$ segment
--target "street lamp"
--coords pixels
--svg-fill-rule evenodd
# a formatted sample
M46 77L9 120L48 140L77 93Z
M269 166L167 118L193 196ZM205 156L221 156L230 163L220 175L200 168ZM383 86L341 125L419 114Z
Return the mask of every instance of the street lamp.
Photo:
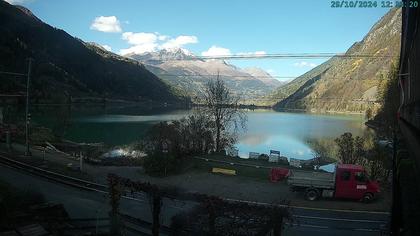
M31 156L31 153L29 147L29 123L30 119L29 108L29 89L31 72L32 58L28 58L28 70L27 74L17 73L4 71L0 71L0 74L3 74L17 76L25 76L27 77L26 96L26 114L25 122L26 144L26 148L25 155L27 156Z

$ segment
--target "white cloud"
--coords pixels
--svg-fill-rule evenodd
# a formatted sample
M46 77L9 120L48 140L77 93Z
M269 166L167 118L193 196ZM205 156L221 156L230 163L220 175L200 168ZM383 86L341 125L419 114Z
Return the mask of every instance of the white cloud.
M163 41L164 41L170 37L166 35L159 35L158 38L158 40Z
M119 20L118 20L116 16L100 16L95 18L90 27L90 29L99 31L104 32L116 33L122 31Z
M122 39L127 41L128 43L133 45L148 44L153 44L157 41L158 37L156 34L152 33L146 33L142 32L138 33L128 32L124 32L122 35Z
M151 33L141 32L137 33L129 32L124 32L122 35L122 39L126 41L129 44L133 45L132 47L125 49L121 49L119 53L123 55L131 53L140 54L148 52L153 52L157 50L164 49L169 49L180 48L186 50L181 47L187 44L195 43L199 42L196 36L192 36L182 35L175 38L171 38L167 35L163 35L157 32Z
M297 62L293 64L293 65L297 67L302 67L300 68L304 67L308 67L313 68L317 66L317 64L304 61L300 61L302 62Z
M160 46L163 49L180 48L185 45L187 44L191 44L199 42L196 36L190 36L182 35L177 37L174 39L170 39Z
M217 45L212 45L208 50L201 53L202 56L212 57L213 56L227 56L232 55L231 50L226 48L215 46Z
M143 53L156 51L158 44L154 43L148 43L146 44L142 44L136 45L126 49L121 49L119 52L120 55L124 55L133 53L136 54L143 54Z
M108 45L101 45L102 47L108 51L112 51L112 48Z

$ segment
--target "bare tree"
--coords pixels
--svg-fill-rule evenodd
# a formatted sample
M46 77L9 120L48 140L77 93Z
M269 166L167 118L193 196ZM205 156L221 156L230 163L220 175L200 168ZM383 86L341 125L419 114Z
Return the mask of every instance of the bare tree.
M239 129L245 129L247 118L245 112L239 108L240 97L233 94L222 79L220 78L218 73L216 80L210 80L206 85L203 92L203 100L204 106L203 111L213 125L214 131L215 147L215 151L219 152L228 146L233 144L236 140Z

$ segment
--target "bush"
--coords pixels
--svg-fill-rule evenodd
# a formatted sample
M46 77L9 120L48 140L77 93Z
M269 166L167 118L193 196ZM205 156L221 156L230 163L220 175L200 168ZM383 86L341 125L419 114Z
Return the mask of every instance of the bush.
M44 196L41 194L32 190L21 191L4 182L0 182L0 228L6 225L13 220L14 213L17 211L23 211L28 210L30 206L40 204L45 202Z
M144 158L143 166L147 174L157 176L166 176L170 174L176 173L178 165L179 165L181 161L177 159L173 156L169 154L163 153L156 153L154 154L148 155L148 156Z

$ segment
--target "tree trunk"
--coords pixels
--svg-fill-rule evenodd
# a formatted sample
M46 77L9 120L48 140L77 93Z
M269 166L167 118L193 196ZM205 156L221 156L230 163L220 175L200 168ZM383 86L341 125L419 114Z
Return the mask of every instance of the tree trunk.
M212 202L209 201L208 212L209 210L209 227L208 225L209 229L209 234L210 236L214 236L215 234L215 218L216 218L213 205Z
M221 127L220 120L218 119L216 119L216 152L219 153L221 148L220 142L221 136Z
M219 153L220 151L220 130L221 129L217 128L216 133L216 152Z
M274 220L273 229L273 235L276 236L281 236L282 227L283 223L283 218L279 213L278 215L276 214L277 217L276 218L278 217L278 219L272 219Z

